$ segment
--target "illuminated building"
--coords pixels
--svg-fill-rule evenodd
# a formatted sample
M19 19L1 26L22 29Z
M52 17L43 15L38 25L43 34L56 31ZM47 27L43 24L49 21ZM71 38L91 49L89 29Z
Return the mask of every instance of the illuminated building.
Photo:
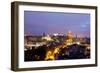
M53 36L64 36L64 34L58 33L54 33Z
M48 35L43 37L42 36L42 40L52 41L52 38Z
M68 31L65 43L67 45L71 45L73 42L73 35L71 31Z

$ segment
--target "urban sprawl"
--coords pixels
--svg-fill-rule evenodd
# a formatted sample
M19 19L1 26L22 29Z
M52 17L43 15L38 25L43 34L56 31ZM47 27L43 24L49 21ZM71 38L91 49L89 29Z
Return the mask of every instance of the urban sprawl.
M43 33L43 35L31 35L25 34L24 37L24 61L41 61L56 60L62 60L77 59L86 59L90 58L90 37L83 37L78 34L74 35L76 34L74 34L70 31L69 31L65 34L55 33L51 35L50 35Z

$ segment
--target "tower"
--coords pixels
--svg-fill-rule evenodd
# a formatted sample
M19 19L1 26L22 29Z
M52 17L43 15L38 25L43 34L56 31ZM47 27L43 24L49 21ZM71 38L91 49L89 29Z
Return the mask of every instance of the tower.
M71 45L73 42L73 33L70 31L68 31L66 37L65 45L66 44L67 45Z

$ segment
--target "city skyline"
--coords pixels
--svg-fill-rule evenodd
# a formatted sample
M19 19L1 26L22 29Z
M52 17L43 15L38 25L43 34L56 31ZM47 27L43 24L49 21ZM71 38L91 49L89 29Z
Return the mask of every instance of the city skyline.
M79 34L81 34L81 36L86 37L90 37L90 14L80 13L69 13L53 12L48 12L32 11L24 11L24 34L37 35L42 35L44 33L49 34L60 33L65 34L70 30L74 35Z

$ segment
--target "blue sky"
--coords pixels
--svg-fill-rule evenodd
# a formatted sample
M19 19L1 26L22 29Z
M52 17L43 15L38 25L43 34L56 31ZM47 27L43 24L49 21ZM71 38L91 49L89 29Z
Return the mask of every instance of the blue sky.
M86 36L90 36L90 14L82 13L69 13L53 12L48 12L32 11L24 11L24 32L25 34L36 35L40 35L44 33L49 34L59 33L66 34L69 30L73 32L71 33L75 34L73 35L80 34L85 37Z

